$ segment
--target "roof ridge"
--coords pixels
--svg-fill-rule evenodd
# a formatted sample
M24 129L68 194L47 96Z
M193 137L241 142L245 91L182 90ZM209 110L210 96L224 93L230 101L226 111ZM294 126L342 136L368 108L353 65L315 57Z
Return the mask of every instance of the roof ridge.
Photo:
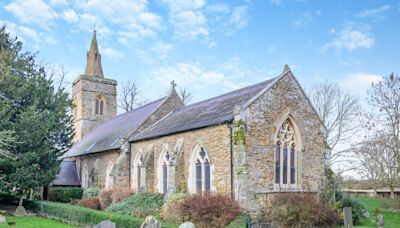
M115 117L109 120L112 120L124 115L129 114L140 109L145 107L149 105L160 101L166 98L167 97L162 97L162 98L155 100L145 104L134 109L118 115Z
M203 100L197 102L189 105L183 106L175 110L176 111L178 111L185 108L188 108L195 105L201 104L201 103L209 101L215 99L231 94L238 92L242 90L248 89L254 87L259 86L259 85L275 79L278 77L274 77L257 83L255 84L248 85L248 86L237 89L223 94Z

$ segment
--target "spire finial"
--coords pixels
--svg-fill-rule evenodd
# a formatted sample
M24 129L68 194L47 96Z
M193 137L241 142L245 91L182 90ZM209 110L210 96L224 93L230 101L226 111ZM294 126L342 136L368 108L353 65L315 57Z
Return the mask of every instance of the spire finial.
M175 90L175 89L177 85L174 80L172 81L170 82L172 83L170 83L173 90Z
M289 68L288 64L285 64L283 72L287 72L291 71L290 66Z
M84 74L88 76L98 77L100 78L104 78L101 62L101 56L98 47L96 35L96 30L94 29L92 38L89 50L87 54L87 62L86 69Z

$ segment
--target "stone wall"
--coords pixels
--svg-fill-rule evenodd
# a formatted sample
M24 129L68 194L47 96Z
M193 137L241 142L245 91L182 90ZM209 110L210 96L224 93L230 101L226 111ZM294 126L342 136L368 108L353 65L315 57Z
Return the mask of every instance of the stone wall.
M82 75L74 81L73 86L72 94L74 106L73 112L74 126L75 131L74 142L79 140L91 130L102 122L117 116L117 101L116 99L117 91L116 87L117 83L115 80L96 78ZM95 115L95 101L98 96L102 97L105 101L104 108L104 115Z
M99 187L100 189L104 188L105 184L106 174L107 168L110 161L115 165L117 162L119 153L115 150L113 151L98 153L94 153L94 154L78 158L79 162L77 162L81 179L82 179L82 171L85 164L88 166L89 176L89 187ZM121 175L116 176L114 180L114 187L129 187L129 175Z
M324 128L297 81L289 72L257 99L245 109L237 113L236 118L236 123L242 123L242 129L245 129L245 142L242 144L235 145L234 155L235 159L235 179L238 191L235 196L243 206L248 209L252 216L256 216L257 212L264 203L265 194L282 191L317 191L320 179L323 175L325 166L324 151L325 151L324 134ZM296 185L294 189L276 189L274 182L275 136L282 123L288 116L297 126L296 132L299 136L300 142L302 148L298 151L296 172L297 176ZM235 127L235 132L239 129Z
M141 182L145 182L146 186L144 190L155 192L158 191L157 185L159 176L157 175L158 165L158 161L161 153L164 149L168 150L173 161L170 167L174 167L173 177L171 182L173 182L172 191L178 189L187 189L187 185L189 169L189 158L194 148L198 145L202 145L208 154L210 159L212 176L211 190L226 193L230 193L231 186L230 163L230 128L226 125L219 125L205 128L158 138L144 141L134 142L131 143L132 163L131 169L132 181L131 186L136 191L138 190L136 177L135 160L139 151L142 155L147 172L145 174L146 178Z

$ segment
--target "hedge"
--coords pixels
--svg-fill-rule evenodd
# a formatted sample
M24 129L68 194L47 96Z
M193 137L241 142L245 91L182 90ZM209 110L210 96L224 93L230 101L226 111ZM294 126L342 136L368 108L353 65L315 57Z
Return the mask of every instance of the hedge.
M102 211L99 211L86 208L80 206L61 203L50 202L46 201L37 201L36 212L41 215L50 218L63 221L64 222L81 226L86 226L95 225L99 223L104 220L109 220L116 223L116 226L121 228L140 227L144 220L144 219L134 217L125 215L119 215ZM162 223L162 227L170 228L174 227L175 228L179 225Z
M238 216L227 225L227 228L247 228L250 223L250 218L247 214L243 214Z
M82 198L83 190L82 188L76 187L50 187L48 197L50 201L60 202L65 203L70 203L71 201L72 200L77 199L81 199Z

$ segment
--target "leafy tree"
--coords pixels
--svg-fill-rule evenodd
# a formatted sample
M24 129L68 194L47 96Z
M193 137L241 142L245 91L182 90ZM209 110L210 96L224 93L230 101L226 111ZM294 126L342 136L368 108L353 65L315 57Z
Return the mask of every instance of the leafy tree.
M71 113L72 103L63 87L54 85L52 79L46 75L46 70L35 62L36 55L29 52L22 52L22 42L15 38L10 37L10 34L6 32L6 27L1 27L0 32L0 131L14 132L12 139L16 142L12 147L8 147L9 156L0 157L0 180L2 189L15 190L20 198L20 207L24 195L34 188L41 186L47 186L55 177L59 169L60 157L70 147L73 134Z

